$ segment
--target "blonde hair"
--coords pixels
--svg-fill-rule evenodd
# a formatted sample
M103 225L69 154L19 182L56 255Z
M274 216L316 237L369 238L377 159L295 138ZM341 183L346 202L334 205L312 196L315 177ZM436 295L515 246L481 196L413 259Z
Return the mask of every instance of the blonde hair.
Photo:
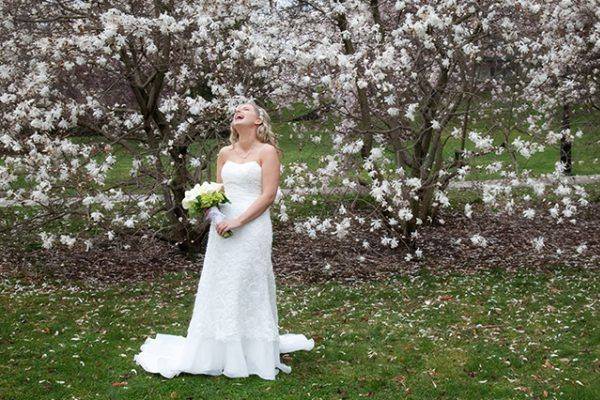
M249 102L253 107L257 115L261 118L262 122L257 129L256 136L259 141L263 143L269 143L275 147L281 159L283 152L278 146L277 138L275 134L272 130L271 120L268 114L265 109L259 106L253 102ZM230 135L229 140L232 145L239 140L239 133L235 130L233 120L230 125Z

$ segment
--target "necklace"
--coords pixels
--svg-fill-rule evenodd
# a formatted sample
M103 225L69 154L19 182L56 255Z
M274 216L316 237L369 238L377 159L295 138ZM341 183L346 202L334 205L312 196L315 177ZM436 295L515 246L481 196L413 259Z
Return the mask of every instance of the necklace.
M253 150L254 146L252 146L247 152L245 156L242 156L240 155L243 159L246 159L252 150ZM237 152L239 156L239 152L238 153L236 149L236 154Z

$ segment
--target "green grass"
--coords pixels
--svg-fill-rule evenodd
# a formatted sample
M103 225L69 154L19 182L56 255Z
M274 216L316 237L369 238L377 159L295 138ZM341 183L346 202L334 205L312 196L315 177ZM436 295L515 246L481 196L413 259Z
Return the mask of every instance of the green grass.
M330 119L323 122L301 122L293 123L275 122L272 127L278 137L279 145L284 152L283 163L305 162L312 170L319 166L319 158L330 153L332 144L330 134L335 128L336 122ZM572 118L573 131L582 130L585 134L573 142L573 174L578 175L600 174L600 132L597 127L600 123L600 113L591 114L578 110ZM543 152L536 153L528 158L517 155L517 168L530 170L534 176L552 172L555 164L559 159L559 145L548 145ZM133 159L121 146L115 145L115 153L118 162L108 175L107 183L118 183L120 179L127 177ZM501 161L506 168L511 164L511 157L506 151L503 155L490 154L473 160L471 165L480 165L484 167L494 162ZM444 157L448 163L454 158L455 150L460 149L460 140L450 138L444 150ZM469 180L495 179L501 176L497 173L473 170L465 178ZM485 132L496 122L483 119L468 129ZM283 118L288 119L306 112L304 107L297 105L294 110L284 113ZM300 137L294 133L293 125L302 125L306 131ZM195 143L190 150L190 154L196 157L201 154L199 144ZM98 139L87 137L73 137L76 142L90 142ZM509 138L511 142L518 137L527 140L522 133L512 132ZM469 150L476 150L472 142L468 139L465 146ZM499 144L505 139L495 133L495 144ZM314 136L320 137L321 141L317 143L308 140ZM385 153L390 159L394 159L393 153L389 150ZM169 162L168 157L162 157L167 166ZM452 126L448 126L446 135L452 130ZM98 161L104 156L98 155ZM136 146L134 141L129 145ZM281 178L286 177L286 171ZM363 177L368 178L363 172Z
M330 134L335 128L336 122L331 119L322 122L299 122L295 123L275 122L273 127L284 154L282 162L287 165L296 162L306 163L312 170L320 166L319 158L330 153L332 144ZM600 132L597 127L600 122L600 113L591 114L578 111L573 118L574 131L581 128L584 133L583 137L576 139L573 145L573 174L578 175L600 174L600 152L599 148ZM559 146L546 146L544 151L527 158L520 156L516 157L518 170L528 169L535 175L552 172L555 163L559 158ZM121 145L115 144L113 153L118 161L108 173L106 181L107 186L121 185L123 180L128 178L133 158ZM502 161L506 167L510 164L511 157L506 153L499 155L492 154L473 160L470 164L485 166L497 161ZM449 163L454 157L454 153L460 146L459 140L450 139L444 150L444 157ZM498 173L474 170L465 177L469 179L491 179L501 177ZM493 120L482 119L469 128L485 132L494 124ZM77 143L104 143L104 139L99 137L81 137L75 136L70 139ZM293 110L284 112L283 118L287 120L306 111L301 105L297 105ZM194 143L189 151L191 157L199 157L202 153L201 143ZM303 126L306 131L299 138L293 128L294 124ZM203 144L205 148L218 147L227 143L217 144L212 139ZM165 168L169 168L170 158L161 155ZM21 178L15 186L24 187L28 184ZM105 154L100 153L94 158L100 162L105 158ZM308 139L314 136L320 137L321 141L316 143ZM512 131L510 141L522 135ZM467 149L475 150L473 144L467 139ZM499 144L503 139L496 134L495 144ZM130 141L129 145L139 148L138 142ZM393 160L393 154L389 150L385 153ZM143 177L148 185L152 181L147 177ZM283 172L282 180L287 176L287 171ZM361 171L362 177L367 178L367 174ZM338 182L340 177L335 177L333 182ZM134 192L139 189L133 187L129 189ZM448 127L446 134L453 128ZM4 162L0 157L0 165Z
M277 132L279 147L284 151L283 160L284 164L289 164L293 162L305 162L310 167L314 169L318 166L319 157L326 154L331 148L331 142L330 137L326 132L326 128L331 128L330 124L326 125L310 123L303 123L307 129L302 138L298 138L293 132L292 124L280 123L275 123L273 129ZM106 181L107 185L113 185L128 177L132 164L133 159L130 153L120 145L117 144L113 146L113 153L117 160L115 164L108 174ZM103 139L99 137L76 137L70 139L79 144L85 143L90 144L96 142L102 143ZM194 143L189 150L190 157L200 157L202 154L202 149L199 143ZM165 156L161 156L164 166L168 167L171 158ZM308 139L316 135L322 139L319 143L312 142ZM94 158L99 162L105 158L105 154L99 154ZM206 147L216 146L212 138ZM134 142L128 143L139 150L139 146ZM229 141L225 141L220 145L226 145ZM217 161L213 159L213 165Z
M158 332L184 335L191 315L198 276L176 273L151 282L103 286L46 282L46 286L25 286L6 278L0 288L0 303L4 314L0 328L0 398L5 399L265 399L356 399L366 397L382 399L600 399L600 321L598 313L600 275L592 271L578 271L560 268L547 272L483 272L477 275L433 275L423 272L411 278L404 276L385 282L372 282L348 286L333 282L308 286L277 286L281 332L303 333L317 340L313 351L291 353L292 374L279 374L276 381L265 381L255 376L245 379L183 374L171 380L145 372L132 361L146 337ZM114 387L113 382L127 382L125 387Z
M275 126L279 139L279 145L284 153L282 162L286 165L297 162L306 163L312 170L323 165L319 163L319 158L331 152L331 139L326 130L326 126L315 126L309 129L302 139L294 135L292 126L282 123ZM573 147L573 175L588 175L600 173L600 152L598 144L599 137L598 132L588 134L575 141ZM545 151L533 154L529 159L519 155L517 158L519 170L527 169L531 171L533 176L553 172L555 163L559 160L559 146L547 146ZM132 161L132 157L120 145L115 145L116 164L109 173L106 181L109 185L117 183L128 176ZM501 161L506 168L510 165L510 156L506 153L500 155L490 154L473 160L470 164L486 166L494 162ZM466 180L478 180L499 178L500 174L474 170L466 176ZM455 150L459 149L459 141L452 139L444 149L444 156L448 163L453 159ZM197 158L200 154L199 147L196 143L190 150L190 155ZM317 144L308 140L308 135L321 137L321 141ZM77 138L72 139L78 142L94 140L89 138ZM392 152L386 151L387 156L394 160ZM161 157L167 166L169 161L168 157ZM467 149L475 150L472 144L468 142ZM515 133L511 136L511 140L520 136ZM282 180L287 176L287 171L283 171ZM99 155L96 159L100 160L105 156Z
M572 152L573 156L573 165L572 167L574 175L590 175L600 173L600 147L597 142L600 137L598 131L594 134L588 134L574 141ZM519 155L517 157L517 167L519 171L527 169L531 171L534 176L553 172L555 168L555 164L560 158L560 149L558 145L546 146L544 151L535 153L529 158ZM502 162L505 168L511 166L511 158L507 152L500 155L491 154L472 160L472 165L480 165L484 167L495 162ZM480 180L501 178L500 173L493 173L474 170L466 176L466 180ZM450 161L454 156L454 152L460 148L459 141L452 139L444 151L445 158ZM522 134L513 133L510 138L511 141L520 136L522 140L526 140ZM467 149L476 151L472 143L467 142ZM497 145L501 143L501 138L496 138L494 143Z

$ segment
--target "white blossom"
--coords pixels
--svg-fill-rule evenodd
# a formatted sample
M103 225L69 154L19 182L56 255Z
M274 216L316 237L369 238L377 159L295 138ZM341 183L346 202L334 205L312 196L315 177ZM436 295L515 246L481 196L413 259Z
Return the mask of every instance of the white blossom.
M474 244L474 245L482 247L486 247L488 243L486 239L480 235L479 234L475 234L470 237L471 242Z

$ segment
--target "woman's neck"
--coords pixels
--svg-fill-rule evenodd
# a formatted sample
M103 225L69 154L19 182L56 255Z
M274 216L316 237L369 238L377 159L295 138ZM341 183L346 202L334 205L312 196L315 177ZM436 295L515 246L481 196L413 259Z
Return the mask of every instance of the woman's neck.
M238 140L238 144L239 148L243 151L247 151L251 149L254 145L257 140L256 137L256 133L255 131L244 134L239 134Z

